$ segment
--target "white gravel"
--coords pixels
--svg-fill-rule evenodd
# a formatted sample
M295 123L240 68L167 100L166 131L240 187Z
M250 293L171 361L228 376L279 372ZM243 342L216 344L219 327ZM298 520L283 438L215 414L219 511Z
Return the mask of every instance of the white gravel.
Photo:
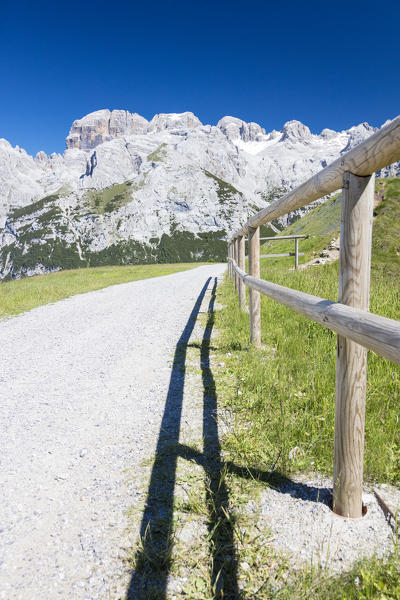
M394 533L375 497L372 490L364 487L363 502L367 509L366 515L360 519L343 518L334 514L328 505L332 494L332 481L321 476L310 477L304 474L280 484L277 489L267 488L261 493L261 505L259 525L262 529L269 528L272 532L271 541L277 550L289 555L294 566L300 567L306 564L322 567L334 572L350 569L358 560L376 555L380 557L393 551ZM395 507L400 499L400 492L391 486L391 507ZM379 493L387 499L388 486L378 486Z
M127 495L125 469L140 470L141 461L154 453L169 381L171 357L197 297L208 278L220 275L225 269L224 265L201 267L178 274L115 286L38 308L20 316L0 322L0 450L1 472L0 541L0 598L28 600L62 598L99 600L122 597L128 581L122 565L124 551L121 547L126 524L124 511L135 503L135 481Z

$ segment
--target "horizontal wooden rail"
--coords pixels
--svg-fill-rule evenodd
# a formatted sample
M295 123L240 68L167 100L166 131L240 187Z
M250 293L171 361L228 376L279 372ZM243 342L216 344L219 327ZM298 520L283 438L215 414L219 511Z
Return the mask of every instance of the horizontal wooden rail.
M307 235L290 235L284 236L276 235L278 236L264 237L259 237L260 241L277 241L291 239L308 238L311 236ZM245 240L248 241L248 239L246 236Z
M285 257L296 256L296 253L294 252L290 253L286 253L270 254L260 255L260 258L270 258ZM304 256L304 253L302 252L298 253L297 252L297 256Z
M310 236L306 235L290 235L284 236L276 235L278 236L266 237L260 237L260 241L278 241L282 240L293 239L307 238Z
M331 330L354 341L359 344L400 365L400 322L373 314L363 310L355 309L346 305L331 301L250 276L238 267L234 260L230 259L234 270L245 285L305 316Z
M304 183L260 211L249 219L245 226L232 237L245 235L249 227L255 228L267 223L341 188L344 173L348 171L358 176L367 176L400 159L400 115L363 142L329 165Z

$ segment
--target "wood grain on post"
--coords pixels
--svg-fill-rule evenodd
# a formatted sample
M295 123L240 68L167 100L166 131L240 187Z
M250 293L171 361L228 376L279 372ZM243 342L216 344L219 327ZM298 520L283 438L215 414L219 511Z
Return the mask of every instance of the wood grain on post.
M298 238L295 238L295 269L298 269L298 255L299 257L298 248Z
M333 503L334 512L345 517L358 518L362 517L362 497L366 384L367 380L367 350L363 347L351 340L339 335L337 341L336 385L335 440ZM375 175L362 177L346 172L343 178L343 187L340 244L339 285L339 303L367 311L369 306L372 224Z
M238 236L238 259L237 263L240 269L245 270L245 241L244 236ZM242 279L240 277L238 283L239 302L239 306L241 310L246 310L246 295L245 286Z
M236 264L238 264L238 238L235 238L234 241L234 257L233 257ZM234 280L235 292L238 293L239 285L239 278L236 272L234 274Z
M228 275L230 279L232 276L232 267L231 263L229 259L231 258L231 244L232 243L228 242Z
M250 340L252 344L257 347L261 347L261 316L260 293L250 287L249 292L250 325ZM251 276L259 278L260 276L260 228L248 228L248 251L249 273Z

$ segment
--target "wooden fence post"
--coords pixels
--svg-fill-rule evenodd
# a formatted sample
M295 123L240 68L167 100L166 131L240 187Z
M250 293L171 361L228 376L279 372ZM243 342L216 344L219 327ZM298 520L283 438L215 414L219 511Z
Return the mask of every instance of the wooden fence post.
M230 255L231 259L234 259L234 241L231 241L230 244ZM230 275L232 283L234 284L234 272L232 262L231 264L231 268Z
M228 277L231 278L231 264L229 259L231 258L231 245L229 241L227 246L228 264Z
M257 347L261 347L261 326L260 293L252 288L249 288L250 321L250 340L252 344ZM259 278L260 276L260 228L248 228L248 250L249 274L254 277Z
M295 269L298 269L298 239L296 236L295 241Z
M237 236L234 240L234 257L233 257L236 264L238 264L238 239ZM239 287L238 283L239 279L238 276L234 270L234 276L235 292L238 293L238 287Z
M358 518L362 516L362 501L365 407L367 371L367 349L341 335L337 339L335 434L335 446L333 492L333 511L344 517ZM375 175L360 177L346 171L343 177L343 191L341 221L339 278L339 302L358 309L369 310L369 302L372 224Z
M244 236L238 236L238 265L241 270L245 271L245 240ZM241 310L246 310L246 296L245 285L242 279L238 277L239 306Z

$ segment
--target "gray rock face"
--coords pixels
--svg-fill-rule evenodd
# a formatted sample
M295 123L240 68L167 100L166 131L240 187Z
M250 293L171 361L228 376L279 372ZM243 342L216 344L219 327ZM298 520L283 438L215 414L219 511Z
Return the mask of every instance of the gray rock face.
M132 114L127 111L119 110L110 111L107 109L103 109L89 114L73 123L69 134L66 139L66 145L68 149L75 148L86 150L92 149L104 142L123 135L133 135L147 132L148 121L143 117L136 113Z
M73 253L77 261L94 260L94 254L109 257L110 248L132 243L146 245L146 256L158 257L152 240L182 232L195 236L224 232L226 236L240 227L250 216L287 191L294 188L372 134L376 129L364 123L341 133L325 129L317 136L299 121L288 121L279 133L274 130L267 134L259 125L228 116L220 120L217 126L203 125L193 113L158 114L149 122L141 116L124 111L100 110L73 123L64 155L39 153L33 158L18 146L14 148L5 140L0 140L0 272L4 274L17 273L13 269L15 249L19 252L18 265L35 247L35 257L28 260L24 273L44 272L50 268L43 249L49 247L49 255ZM382 171L383 176L399 176L400 167L398 162ZM119 260L128 260L126 248L112 253ZM68 250L52 253L54 243L65 245Z
M155 115L150 122L147 130L149 133L154 132L159 132L168 129L180 129L178 130L192 129L202 125L201 121L191 112L185 112L183 113L172 113L168 114L162 113Z
M372 127L367 123L363 123L353 127L348 131L349 136L348 142L341 152L342 155L347 152L378 130L378 128Z
M239 139L243 140L245 142L261 140L266 132L261 126L253 122L247 123L237 118L229 116L226 116L218 122L217 126L229 140L233 141Z
M337 132L328 128L326 128L322 130L320 135L323 139L328 140L334 138L337 134Z
M311 133L308 127L296 120L292 120L285 123L282 129L282 134L281 141L290 141L295 142L299 141L304 143L312 137Z

